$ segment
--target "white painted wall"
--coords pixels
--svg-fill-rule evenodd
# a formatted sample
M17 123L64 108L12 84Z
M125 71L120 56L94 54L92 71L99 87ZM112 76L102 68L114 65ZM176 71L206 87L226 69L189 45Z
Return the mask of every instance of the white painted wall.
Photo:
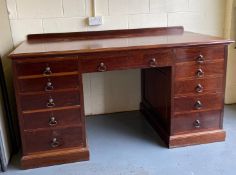
M7 75L6 77L9 82L11 73L10 66L9 61L6 57L7 54L13 49L13 45L11 33L10 25L8 16L6 3L5 0L0 0L0 55L2 58L3 63L4 67L4 71ZM6 149L3 151L5 155L5 163L7 164L10 158L10 146L8 138L9 138L8 128L7 128L5 115L3 107L3 102L1 92L0 95L0 128L2 136L1 134L0 138L1 136L3 140L4 149Z
M236 77L235 79L236 71L235 67L236 65L236 50L235 48L236 44L232 44L230 47L229 52L227 75L226 91L225 102L227 104L229 104L236 103ZM226 26L227 24L228 28L226 32L226 37L236 40L236 0L228 0L229 5L227 11L227 17L229 21L227 22L226 20Z
M151 27L183 25L188 30L201 33L213 35L222 36L224 28L225 6L225 0L96 0L96 7L97 15L102 15L104 18L104 25L96 27L91 27L87 26L86 21L87 17L92 15L92 0L7 0L8 7L10 14L12 33L15 46L25 39L25 36L30 33L61 32L89 31L94 30L104 30ZM140 94L140 70L129 70L127 71L117 71L113 72L88 74L84 75L85 110L86 114L92 114L105 113L129 110L134 110L139 108Z

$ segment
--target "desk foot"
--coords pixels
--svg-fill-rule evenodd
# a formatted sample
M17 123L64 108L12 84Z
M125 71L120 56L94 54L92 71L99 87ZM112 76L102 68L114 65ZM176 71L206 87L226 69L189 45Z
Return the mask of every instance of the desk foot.
M23 169L36 168L45 166L49 166L59 164L70 163L80 161L84 161L89 160L89 151L87 147L83 148L79 148L63 149L59 151L54 151L42 152L30 155L24 156L21 159L21 166Z
M211 143L216 142L225 141L226 134L225 131L221 130L213 130L215 131L197 132L199 133L184 134L180 135L170 136L169 144L169 148L183 147L186 146L202 144Z

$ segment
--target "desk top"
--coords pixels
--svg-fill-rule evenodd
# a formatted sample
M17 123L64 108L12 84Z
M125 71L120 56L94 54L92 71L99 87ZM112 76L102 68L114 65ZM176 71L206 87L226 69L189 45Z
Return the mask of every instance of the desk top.
M200 45L219 44L228 44L234 41L216 37L210 36L189 32L184 31L183 27L164 27L162 28L136 29L117 30L109 31L83 32L70 33L48 34L40 34L28 35L26 40L20 45L9 55L11 59L22 57L48 56L55 55L75 54L95 52L110 51L119 51L140 49L161 48L179 47L188 46Z

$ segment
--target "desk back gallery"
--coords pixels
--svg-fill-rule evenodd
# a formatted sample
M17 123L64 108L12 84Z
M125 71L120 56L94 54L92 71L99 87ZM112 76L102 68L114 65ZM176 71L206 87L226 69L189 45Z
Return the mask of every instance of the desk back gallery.
M14 82L22 146L22 154L21 163L23 168L30 168L85 160L89 160L89 151L86 139L82 75L84 73L141 68L141 91L142 97L139 109L165 142L169 148L221 141L225 141L225 132L223 128L223 110L225 87L226 66L228 45L233 41L184 31L183 27L163 27L165 28L134 29L107 31L48 34L39 34L29 35L26 41L16 48L9 56L12 60Z

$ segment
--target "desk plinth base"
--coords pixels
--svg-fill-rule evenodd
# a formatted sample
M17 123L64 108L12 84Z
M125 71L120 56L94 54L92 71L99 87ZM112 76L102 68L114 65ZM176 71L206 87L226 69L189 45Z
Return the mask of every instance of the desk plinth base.
M178 135L172 136L170 136L169 141L169 148L173 148L187 146L201 144L211 143L216 142L225 141L225 137L226 135L225 131L221 130L215 130L211 131L208 131L195 133Z
M89 151L87 147L83 148L77 148L65 149L58 151L54 151L50 152L40 153L24 156L21 159L21 165L22 169L36 168L45 166L49 166L58 164L71 163L79 161L84 161L89 160Z
M217 142L225 141L226 133L225 131L220 129L218 130L207 131L191 133L186 134L174 135L173 136L168 133L164 127L160 124L158 120L158 116L154 114L153 109L148 105L144 103L141 103L141 111L144 115L152 127L156 130L159 135L169 148L174 148L188 146L202 144ZM169 128L171 127L170 125Z

